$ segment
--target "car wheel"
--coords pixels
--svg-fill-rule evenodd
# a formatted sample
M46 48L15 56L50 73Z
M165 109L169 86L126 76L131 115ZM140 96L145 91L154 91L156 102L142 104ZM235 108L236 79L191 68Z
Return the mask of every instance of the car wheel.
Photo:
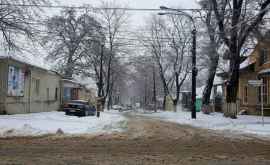
M89 116L89 112L87 111L85 111L85 116Z

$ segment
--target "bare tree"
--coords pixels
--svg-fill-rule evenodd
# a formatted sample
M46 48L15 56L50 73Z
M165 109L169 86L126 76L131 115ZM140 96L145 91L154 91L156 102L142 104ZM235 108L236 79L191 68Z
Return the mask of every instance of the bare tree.
M150 109L156 110L158 107L157 99L158 97L163 95L163 92L159 89L162 89L163 84L162 86L161 80L159 77L159 73L157 69L156 70L156 65L154 61L153 57L144 55L146 56L134 58L132 60L132 67L133 65L135 69L135 72L131 72L130 75L130 79L134 82L130 86L132 93L132 97L136 98L135 99L134 102L140 102L142 106L143 105L145 109Z
M105 69L107 68L105 68L108 52L105 46L105 41L104 37L101 37L101 39L92 41L93 40L87 41L86 46L87 51L85 53L87 54L82 58L84 58L80 68L81 70L82 75L86 77L90 77L94 79L96 83L98 90L98 97L104 97L105 94L104 89L104 76L106 72Z
M95 40L98 40L100 36L100 32L102 28L99 22L87 13L84 13L78 16L76 11L73 8L69 9L63 10L60 16L54 16L48 20L47 25L47 34L44 38L44 41L50 51L49 53L49 57L57 60L58 64L62 64L60 69L64 74L68 78L72 78L73 74L80 70L81 63L84 56L89 52L88 50L89 43L95 42Z
M105 98L109 97L110 101L112 96L109 94L113 93L109 91L113 89L114 88L110 85L113 85L112 80L112 65L114 59L117 52L117 49L119 49L119 45L118 43L119 37L121 33L121 28L126 24L127 20L127 14L125 10L120 10L116 9L117 7L121 7L121 5L118 5L116 2L112 1L101 1L101 5L100 7L104 10L98 10L98 13L101 17L102 24L106 30L105 35L106 33L106 37L109 47L108 45L109 52L107 68L106 74L106 81ZM107 8L115 8L115 9L108 10ZM107 105L110 106L110 104Z
M224 116L229 116L236 119L236 107L237 95L239 79L239 68L241 60L240 55L241 49L249 36L253 30L257 28L260 23L262 22L264 17L269 10L270 0L255 1L241 0L226 0L222 1L212 0L209 2L211 2L215 15L219 29L220 36L228 48L229 53L230 69L230 77L226 87L227 93L226 100L230 108L227 114L226 112ZM248 9L257 9L259 12L252 12ZM230 20L229 23L225 23L227 18ZM226 11L226 17L221 13Z
M39 5L49 4L49 0L1 0L0 11L0 30L2 33L2 44L9 49L20 49L20 46L18 44L18 38L22 38L26 36L26 37L33 40L37 30L38 23L36 23L37 19L37 16L39 16L41 9L40 11ZM26 4L31 6L27 7L29 6L17 5L19 4Z
M153 16L151 20L150 31L151 32L148 45L145 46L148 48L153 56L156 63L158 67L161 80L163 85L164 95L164 101L163 105L165 108L165 101L167 96L171 97L173 101L175 110L179 100L181 87L187 77L189 68L189 64L188 51L189 47L190 37L185 29L189 29L188 26L191 26L186 19L180 16L171 16L166 20L156 16Z

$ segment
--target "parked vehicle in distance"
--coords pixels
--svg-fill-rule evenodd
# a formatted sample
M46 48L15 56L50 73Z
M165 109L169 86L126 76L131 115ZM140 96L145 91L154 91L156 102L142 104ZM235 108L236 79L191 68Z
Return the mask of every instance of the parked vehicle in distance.
M121 111L122 109L123 111L124 107L120 105L114 105L113 104L112 109Z
M133 108L131 104L127 104L126 107L127 110L132 110L132 108Z
M66 102L63 107L63 111L64 111L66 115L73 115L81 117L84 116L90 116L88 115L94 116L96 113L96 108L92 105L90 105L87 101L81 100L73 100Z

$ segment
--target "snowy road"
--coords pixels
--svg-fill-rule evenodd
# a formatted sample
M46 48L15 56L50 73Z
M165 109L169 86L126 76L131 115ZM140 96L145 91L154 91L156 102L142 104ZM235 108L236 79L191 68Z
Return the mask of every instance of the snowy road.
M0 116L0 137L25 136L36 136L50 134L54 134L60 130L66 135L96 134L101 133L109 133L125 131L127 126L128 118L126 117L126 113L120 113L120 112L111 110L109 111L102 112L100 118L93 116L79 118L75 116L67 116L62 112L49 112L29 114L13 115L6 115ZM265 117L265 126L261 125L261 116L238 116L238 119L225 118L221 113L214 113L210 115L206 115L201 113L197 113L197 120L192 120L190 116L190 112L183 111L173 112L168 112L160 111L156 113L145 113L139 110L131 113L134 116L140 116L158 120L167 121L183 125L188 125L204 129L215 130L219 132L223 132L227 136L232 136L240 134L247 134L270 138L270 117Z
M269 141L255 138L233 138L225 137L215 131L193 127L185 125L180 125L176 123L162 121L129 113L125 115L128 122L126 131L122 132L115 132L110 134L104 133L96 135L66 136L51 136L0 138L0 165L15 164L22 164L33 165L38 164L42 165L53 164L63 165L67 164L86 165L90 164L97 165L141 165L145 164L150 165L245 165L270 165L270 145Z
M197 119L191 119L191 113L186 111L170 112L168 112L160 111L156 113L143 113L143 111L140 111L135 114L166 121L168 121L180 124L193 126L195 127L213 130L224 131L227 133L236 134L250 134L259 136L264 137L270 137L270 117L264 117L264 125L262 125L262 120L261 116L256 116L240 115L239 114L237 119L233 119L224 117L222 113L213 113L209 115L204 114L200 112L198 113L197 114Z

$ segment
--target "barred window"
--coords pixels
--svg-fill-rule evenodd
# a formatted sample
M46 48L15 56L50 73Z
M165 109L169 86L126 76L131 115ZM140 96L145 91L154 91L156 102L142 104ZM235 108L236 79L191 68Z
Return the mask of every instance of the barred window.
M260 51L260 65L262 65L268 61L268 49L264 48L263 47Z

